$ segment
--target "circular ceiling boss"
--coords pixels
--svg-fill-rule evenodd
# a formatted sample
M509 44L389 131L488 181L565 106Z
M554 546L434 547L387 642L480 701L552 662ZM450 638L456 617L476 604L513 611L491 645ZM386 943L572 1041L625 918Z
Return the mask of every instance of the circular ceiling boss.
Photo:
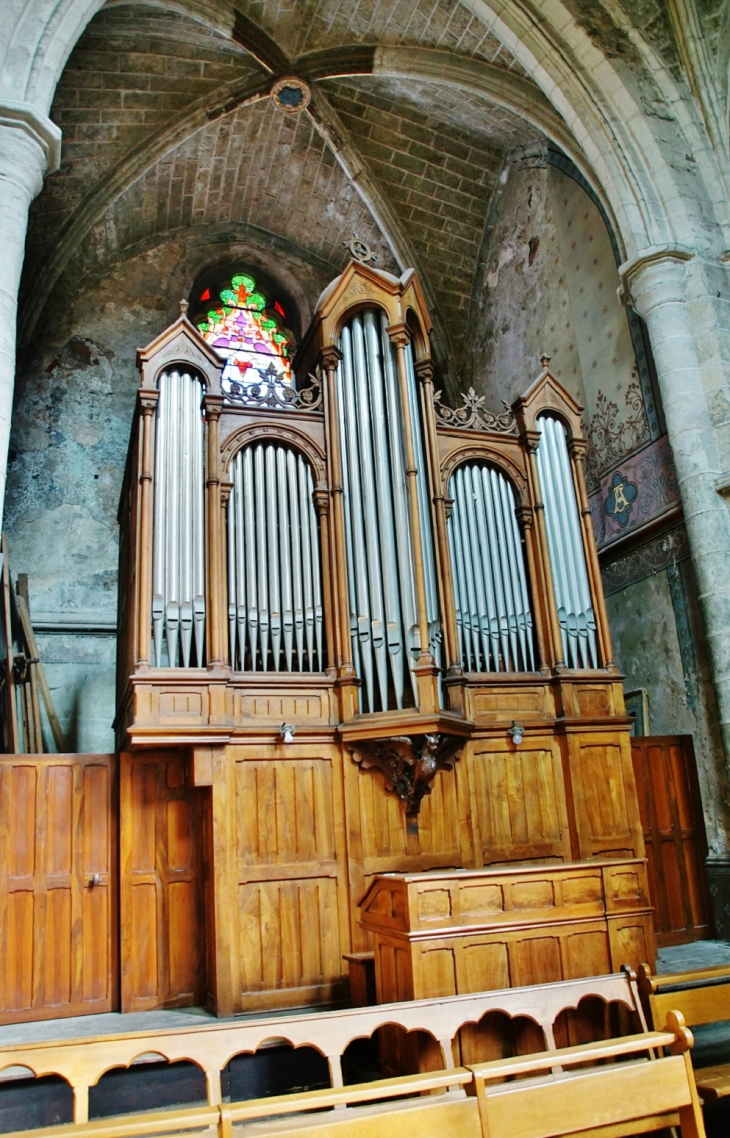
M293 114L299 113L307 107L311 99L311 91L306 83L295 77L284 77L276 82L271 89L270 95L274 103L286 113Z

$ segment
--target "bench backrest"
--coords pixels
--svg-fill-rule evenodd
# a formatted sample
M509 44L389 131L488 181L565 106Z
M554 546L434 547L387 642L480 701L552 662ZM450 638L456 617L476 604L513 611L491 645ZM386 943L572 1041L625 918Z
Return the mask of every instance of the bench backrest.
M490 1081L537 1075L555 1063L555 1054L517 1058L473 1067L483 1138L555 1138L567 1134L645 1133L668 1125L672 1112L678 1113L682 1138L704 1138L704 1125L689 1056L692 1035L683 1027L681 1016L670 1016L672 1032L647 1034L560 1050L560 1077L503 1082L491 1087ZM659 1059L652 1050L647 1061L612 1062L616 1059L628 1059L644 1052L652 1037L654 1049L667 1045L676 1053ZM580 1063L581 1071L570 1071ZM585 1064L603 1064L585 1068Z
M689 1027L730 1019L730 966L677 973L653 975L647 964L641 964L638 981L641 998L649 1021L657 1030L664 1026L668 1013L673 1010L680 1011Z
M555 1049L554 1025L563 1010L575 1008L588 997L596 997L608 1004L619 1004L635 1014L642 1029L646 1027L634 974L627 970L618 974L458 996L317 1013L271 1017L235 1022L205 1022L200 1026L164 1032L138 1032L19 1045L0 1049L0 1071L11 1066L27 1067L34 1075L59 1074L74 1088L74 1120L80 1124L88 1119L88 1090L109 1069L127 1067L141 1055L155 1054L170 1062L189 1060L205 1072L209 1105L221 1103L221 1072L235 1055L255 1052L262 1044L282 1041L294 1047L314 1047L328 1059L332 1087L343 1086L341 1058L351 1040L370 1037L380 1028L394 1025L408 1032L428 1032L440 1046L440 1069L455 1067L454 1042L462 1026L477 1024L488 1012L502 1012L513 1018L519 1016L531 1018L542 1030L547 1050Z
M149 1138L156 1134L181 1134L207 1126L215 1127L219 1138L245 1135L248 1123L254 1134L282 1138L380 1138L384 1132L391 1138L551 1138L579 1132L586 1137L640 1133L675 1123L678 1115L682 1138L706 1138L688 1053L692 1037L676 1015L670 1029L455 1069L332 1089L313 1091L229 1104L120 1117L74 1126L22 1132L5 1138L121 1138ZM660 1057L665 1046L674 1054Z

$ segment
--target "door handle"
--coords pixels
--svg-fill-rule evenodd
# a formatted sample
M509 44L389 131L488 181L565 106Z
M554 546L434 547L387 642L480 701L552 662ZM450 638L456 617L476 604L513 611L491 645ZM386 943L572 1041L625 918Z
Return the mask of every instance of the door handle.
M95 872L89 882L89 888L93 888L94 886L98 886L101 882L101 876L99 872Z

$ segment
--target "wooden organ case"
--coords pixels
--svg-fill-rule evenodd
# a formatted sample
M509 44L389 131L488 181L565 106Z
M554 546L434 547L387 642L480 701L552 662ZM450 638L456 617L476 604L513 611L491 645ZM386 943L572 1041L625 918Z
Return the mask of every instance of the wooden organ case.
M597 911L565 869L578 862L634 863L632 873L600 872L603 908L631 910L609 957L594 936L572 946L569 966L528 947L499 973L472 963L473 984L483 988L608 971L618 952L630 963L653 958L653 937L621 679L614 663L584 480L580 409L545 367L513 409L494 417L472 393L458 411L441 405L429 352L429 318L417 278L409 271L400 279L354 261L324 292L296 360L297 387L222 383L223 362L185 314L138 355L142 375L120 512L121 531L117 733L120 752L122 1009L131 1010L206 1002L218 1014L331 1002L347 995L343 954L367 950L373 944L358 905L368 895L368 929L398 924L397 889L375 888L382 874L402 874L406 894L419 874L457 875L498 867L505 881L498 920L516 942L526 921L545 929ZM434 928L470 923L437 913ZM437 893L424 887L426 909ZM474 918L484 927L490 905Z

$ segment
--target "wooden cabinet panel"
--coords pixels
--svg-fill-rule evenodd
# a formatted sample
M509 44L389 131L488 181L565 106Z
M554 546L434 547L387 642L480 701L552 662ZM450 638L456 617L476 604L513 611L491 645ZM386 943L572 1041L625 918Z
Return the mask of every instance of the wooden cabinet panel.
M203 839L202 792L190 785L183 753L161 751L122 756L120 782L121 846L122 984L122 1011L201 1004L206 1000L205 937L202 849Z
M570 842L561 767L559 756L548 741L547 746L513 748L509 751L496 751L493 743L489 750L474 749L467 754L465 764L470 785L472 813L475 835L483 861L554 856L568 859L570 855Z
M656 933L659 945L683 943L711 935L709 915L710 909L705 863L707 847L691 736L649 736L632 739L632 756L648 862L651 893L654 905Z
M306 880L252 882L240 886L240 951L244 1007L272 1006L278 993L280 1006L321 1002L334 998L342 973L342 953L337 916L337 884L334 878L315 878Z
M234 916L230 921L217 905L219 926L227 926L235 975L231 1009L237 1011L332 1002L344 993L342 954L349 950L347 884L341 780L331 761L337 750L304 745L248 748L243 746L227 748L220 760L220 777L230 780L231 793L213 809L214 849L232 842L234 854L231 865L219 856L215 874L217 891L228 898Z
M594 731L577 731L567 734L566 743L580 857L644 857L644 847L628 733L624 732Z
M334 862L335 852L331 762L321 759L301 759L294 761L244 761L236 763L237 831L238 837L237 848L239 864L245 867Z
M112 969L117 933L115 922L116 854L116 759L108 754L0 757L0 809L5 822L0 833L0 930L4 951L0 998L0 1022L9 1023L44 1018L88 1014L112 1010L115 1000L115 985Z
M376 877L362 903L362 923L373 934L378 998L380 1002L402 998L416 999L563 980L617 971L624 962L636 968L643 959L653 960L655 949L644 862L615 860L533 867L520 865L445 873L383 875ZM468 894L480 889L478 907Z

